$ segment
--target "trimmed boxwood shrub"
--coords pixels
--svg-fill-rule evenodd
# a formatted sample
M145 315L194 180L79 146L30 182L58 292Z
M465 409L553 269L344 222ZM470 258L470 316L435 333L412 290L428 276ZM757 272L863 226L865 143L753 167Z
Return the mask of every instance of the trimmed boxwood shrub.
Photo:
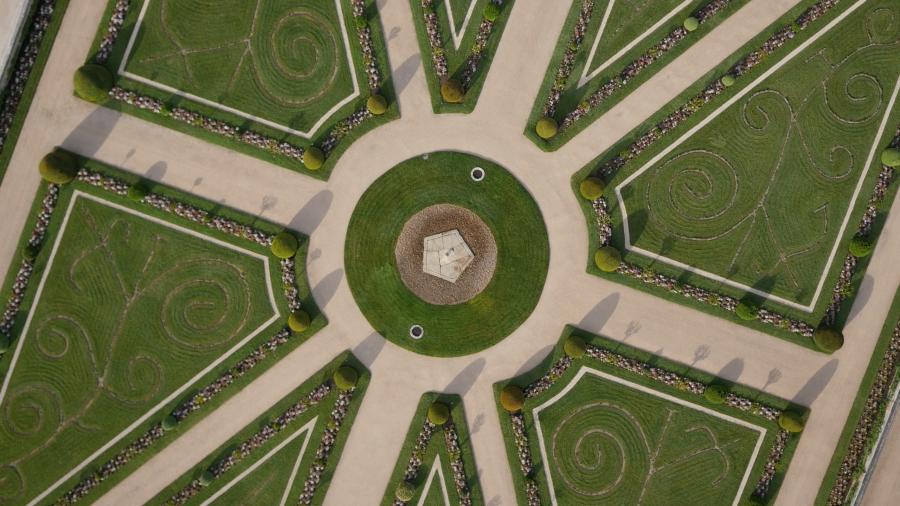
M515 413L520 411L524 404L524 393L522 389L515 385L507 385L501 390L500 399L501 406L507 411L511 413Z
M367 108L370 113L374 115L381 115L385 113L387 109L387 102L385 98L381 95L373 94L368 98L367 103Z
M292 332L302 332L308 329L311 321L310 315L306 311L300 310L296 310L291 313L288 318L288 325Z
M77 163L75 158L70 154L63 151L56 150L45 155L39 163L39 171L43 179L49 183L60 184L66 184L70 182L75 178L77 171Z
M587 347L585 342L581 337L575 336L569 336L564 343L564 351L567 356L574 359L582 358L587 353Z
M415 489L414 485L406 481L401 481L398 485L395 491L395 498L400 501L407 502L412 500L415 494Z
M844 340L842 333L838 330L830 327L823 326L816 329L813 334L813 338L814 342L819 349L826 352L833 352L838 350L842 347Z
M101 65L95 64L88 64L79 68L75 73L73 79L73 84L76 95L85 100L96 103L104 102L108 98L108 94L113 85L113 76L107 68Z
M163 430L168 431L172 430L177 426L178 422L177 418L173 415L169 414L166 418L164 418L161 424Z
M550 139L556 135L558 131L558 124L553 118L545 116L538 120L535 127L536 133L543 139Z
M430 423L438 426L442 426L449 420L450 414L450 409L446 404L439 402L434 402L428 407L427 417Z
M349 390L355 388L359 375L356 369L348 365L341 365L334 373L332 378L336 387L340 390Z
M683 27L689 32L695 31L699 26L699 20L694 17L687 17L683 23Z
M206 469L202 474L199 479L200 485L204 487L208 486L214 481L215 477L214 473L210 469Z
M318 148L314 146L310 146L305 149L302 157L302 161L305 167L310 170L318 170L324 164L325 158L324 153Z
M590 201L593 201L602 196L605 189L605 183L602 179L595 177L588 177L581 182L579 186L579 191L582 197Z
M497 19L501 11L500 6L492 1L489 1L485 7L483 13L483 17L487 20L493 22Z
M464 91L462 85L457 81L453 79L448 79L441 84L440 90L443 101L449 103L461 103L464 98Z
M886 148L881 154L881 163L890 167L900 167L900 149L896 148Z
M270 248L273 255L279 258L285 259L294 257L299 247L299 243L296 237L290 232L286 231L282 231L273 238Z
M740 301L735 308L735 313L740 319L748 321L757 319L759 310L757 306L751 302L747 301Z
M778 423L781 428L789 432L796 433L801 432L804 428L805 425L800 415L791 411L785 411L778 417Z
M704 392L704 396L706 400L714 404L722 404L726 401L727 390L724 386L716 384L712 384L707 387Z
M357 29L360 30L364 29L369 26L368 25L368 21L364 16L360 16L355 18L355 24Z
M723 86L728 87L729 87L735 84L735 78L730 74L725 74L720 80Z
M865 237L856 234L850 241L848 249L851 255L860 258L870 255L874 247L874 243Z
M4 355L8 350L11 343L10 340L9 336L0 336L0 356Z
M131 201L139 202L148 195L149 191L145 185L141 183L136 183L128 188L127 196Z
M622 261L620 252L614 246L607 246L599 248L594 257L595 264L601 271L608 272L614 272L620 266Z
M26 260L30 261L34 261L38 255L40 250L40 246L29 243L23 247L22 252L22 257Z

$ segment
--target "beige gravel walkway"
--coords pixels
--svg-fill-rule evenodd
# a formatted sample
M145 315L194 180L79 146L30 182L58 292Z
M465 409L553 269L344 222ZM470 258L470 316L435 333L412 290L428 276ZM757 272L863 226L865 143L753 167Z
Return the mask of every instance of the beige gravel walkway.
M829 357L584 273L588 243L580 209L569 188L569 176L794 4L795 0L754 0L557 153L543 153L521 134L570 3L550 10L546 1L518 0L474 114L433 116L407 0L379 0L381 15L390 39L388 46L403 117L365 136L348 149L326 184L160 127L73 99L69 78L86 53L105 2L100 0L73 0L0 194L0 276L5 273L38 181L36 166L39 158L56 144L312 234L308 273L316 297L332 323L164 450L99 501L110 506L145 502L345 348L351 348L373 371L372 381L326 498L326 505L375 505L381 499L420 394L431 389L463 394L484 496L491 505L514 505L514 492L490 384L533 367L548 351L566 323L570 322L664 356L814 407L814 411L777 504L810 504L814 497L900 277L890 260L900 253L900 208L891 215L846 332L849 346ZM414 355L375 335L355 304L343 276L343 244L349 216L367 186L396 163L425 152L449 149L476 153L507 167L532 192L546 219L552 256L545 289L533 315L507 339L489 350L463 358L439 359Z

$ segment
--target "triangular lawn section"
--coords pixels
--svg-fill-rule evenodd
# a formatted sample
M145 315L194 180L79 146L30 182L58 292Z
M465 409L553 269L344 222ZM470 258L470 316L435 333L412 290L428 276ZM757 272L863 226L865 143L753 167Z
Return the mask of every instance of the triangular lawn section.
M444 14L447 18L449 28L451 29L447 32L451 35L450 41L453 46L458 46L457 42L461 42L465 33L479 22L480 18L475 15L475 9L479 0L439 0L440 6L444 7Z
M416 504L423 506L451 506L449 499L449 489L444 470L449 465L441 455L439 454L432 463L425 483L423 486L423 493Z

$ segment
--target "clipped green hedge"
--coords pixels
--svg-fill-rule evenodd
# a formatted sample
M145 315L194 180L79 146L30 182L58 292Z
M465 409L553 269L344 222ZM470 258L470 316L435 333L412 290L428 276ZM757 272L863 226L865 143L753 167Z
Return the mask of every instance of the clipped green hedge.
M79 68L75 73L73 79L73 84L76 95L85 100L95 103L100 103L105 101L114 84L112 75L106 67L96 64L88 64Z
M463 101L465 93L461 84L457 81L453 79L448 79L441 84L440 92L443 100L448 103L460 103Z
M450 419L450 409L446 404L439 402L434 402L428 407L427 418L431 423L437 426L442 426Z
M524 405L524 392L520 387L513 385L507 385L501 390L500 399L501 406L507 411L511 413L515 413L520 411Z
M358 381L359 375L356 369L348 365L341 365L334 373L332 378L336 387L341 390L349 390L355 388Z
M608 272L615 272L620 265L622 261L620 252L614 246L607 246L599 248L594 257L595 264L601 271Z
M579 186L579 191L582 197L592 202L602 196L606 186L604 180L596 177L588 177L581 182Z
M551 139L558 133L558 124L552 117L543 117L536 122L535 129L536 133L543 139Z
M66 184L74 180L77 173L77 161L72 155L63 151L56 150L44 156L39 163L39 171L43 179L49 183L58 184Z
M299 247L299 242L295 235L288 231L282 231L273 238L270 248L273 255L279 258L286 259L294 257Z

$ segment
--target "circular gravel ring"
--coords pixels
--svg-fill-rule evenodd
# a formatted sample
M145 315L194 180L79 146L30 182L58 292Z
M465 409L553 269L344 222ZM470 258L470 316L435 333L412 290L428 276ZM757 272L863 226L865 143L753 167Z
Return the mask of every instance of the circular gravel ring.
M426 208L412 216L406 223L397 240L395 251L395 260L401 279L408 289L428 303L439 305L459 304L470 300L483 291L492 278L496 267L497 247L489 227L473 212L453 204L438 204ZM423 272L424 239L429 236L453 230L457 229L476 257L454 283Z
M515 331L530 315L540 299L547 273L550 253L546 227L540 209L527 189L506 169L495 163L473 155L455 152L433 152L403 161L376 179L359 199L348 223L344 254L345 275L356 304L376 332L396 345L420 354L448 357L472 354L491 347ZM462 214L429 223L437 233L458 229L475 253L475 258L486 257L481 243L465 225L460 226L460 216L470 223L482 222L489 231L496 248L493 270L485 287L462 303L436 304L426 301L411 289L401 276L401 270L421 272L423 240L427 231L404 235L404 230L414 217L435 206L439 209L463 209ZM412 235L416 253L403 257L399 266L396 252L402 236ZM489 176L479 183L471 179L470 172L473 166L481 166ZM410 337L410 327L417 324L423 326L424 334L419 340ZM480 277L469 265L456 283L464 282L467 276ZM473 221L468 212L478 217Z

